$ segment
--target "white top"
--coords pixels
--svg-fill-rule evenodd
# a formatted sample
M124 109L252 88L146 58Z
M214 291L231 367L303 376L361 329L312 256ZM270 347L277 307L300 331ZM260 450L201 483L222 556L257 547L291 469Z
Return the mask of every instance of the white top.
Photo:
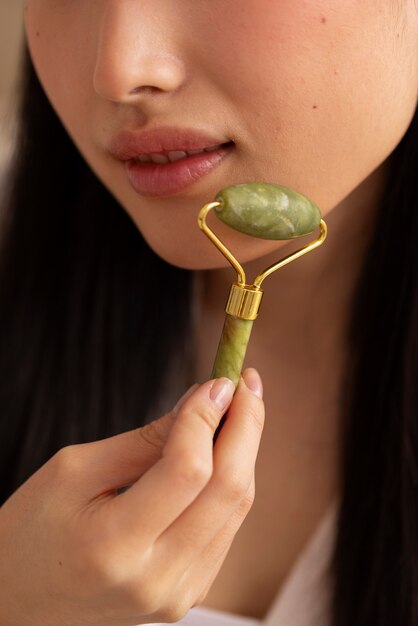
M266 616L263 620L255 619L198 606L191 609L184 618L176 623L182 626L330 626L330 614L329 607L331 587L327 569L332 553L334 542L337 505L334 505L328 512L311 538L307 546L297 560Z

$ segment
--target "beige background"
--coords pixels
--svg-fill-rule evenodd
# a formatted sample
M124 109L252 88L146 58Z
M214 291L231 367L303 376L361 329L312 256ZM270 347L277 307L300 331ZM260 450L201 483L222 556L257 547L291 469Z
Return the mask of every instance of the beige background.
M13 107L16 97L16 90L19 56L23 37L22 16L24 0L0 0L0 170L4 167L10 155L13 143Z

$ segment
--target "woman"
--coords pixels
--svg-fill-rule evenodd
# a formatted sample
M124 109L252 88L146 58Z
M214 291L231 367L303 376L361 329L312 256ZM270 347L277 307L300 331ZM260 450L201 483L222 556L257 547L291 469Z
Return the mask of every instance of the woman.
M7 624L132 624L211 619L220 625L223 612L270 623L402 626L418 625L417 372L417 273L418 213L414 167L417 147L418 17L414 0L359 2L254 1L151 2L27 0L24 18L28 45L19 147L6 201L0 269L2 469L0 622ZM257 367L246 369L234 398L225 378L192 387L172 411L180 387L206 379L224 316L223 305L232 276L223 259L196 228L197 210L223 186L251 180L276 182L299 190L317 203L330 230L325 245L271 277L246 360ZM304 593L285 619L283 594L279 613L270 613L279 590L285 593L294 566L305 558L328 528L315 560L333 552L303 616ZM251 275L289 252L294 244L253 240L217 224L217 230ZM212 434L227 409L229 413L212 453ZM254 466L257 457L257 496L254 502ZM321 612L314 613L315 597L322 596ZM264 425L263 385L268 415Z

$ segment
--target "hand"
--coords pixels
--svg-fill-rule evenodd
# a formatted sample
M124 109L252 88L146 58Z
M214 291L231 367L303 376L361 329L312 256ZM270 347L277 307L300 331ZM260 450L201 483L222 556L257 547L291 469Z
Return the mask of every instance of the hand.
M246 386L256 384L259 378L255 370L249 369L244 374L232 400L233 384L225 378L190 388L174 410L144 427L93 443L69 446L59 451L9 498L0 510L0 623L4 626L124 626L180 620L191 607L202 601L218 572L235 535L254 500L254 467L264 420L264 402ZM213 447L213 436L220 419L229 406L227 419ZM132 485L120 494L117 490L127 485ZM214 399L216 391L220 392L217 403Z

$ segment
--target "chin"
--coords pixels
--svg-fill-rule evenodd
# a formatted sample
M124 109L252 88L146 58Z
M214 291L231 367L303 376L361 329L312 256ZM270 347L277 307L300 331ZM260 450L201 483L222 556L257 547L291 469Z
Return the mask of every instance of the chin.
M208 254L195 254L185 251L161 249L160 247L149 244L153 251L163 260L169 264L182 269L191 270L209 270L230 267L229 262L216 250Z
M161 241L147 240L150 247L158 256L171 265L188 270L211 270L229 268L235 272L229 262L213 244L202 234L202 239L196 242L196 240L181 244L178 240L174 246L171 240L171 245L163 246ZM241 241L229 242L226 238L222 240L240 264L244 265L258 259L262 265L270 262L269 255L274 255L272 262L284 257L287 252L286 247L295 246L295 240L291 243L287 241L269 241L256 239L245 235L240 235Z

